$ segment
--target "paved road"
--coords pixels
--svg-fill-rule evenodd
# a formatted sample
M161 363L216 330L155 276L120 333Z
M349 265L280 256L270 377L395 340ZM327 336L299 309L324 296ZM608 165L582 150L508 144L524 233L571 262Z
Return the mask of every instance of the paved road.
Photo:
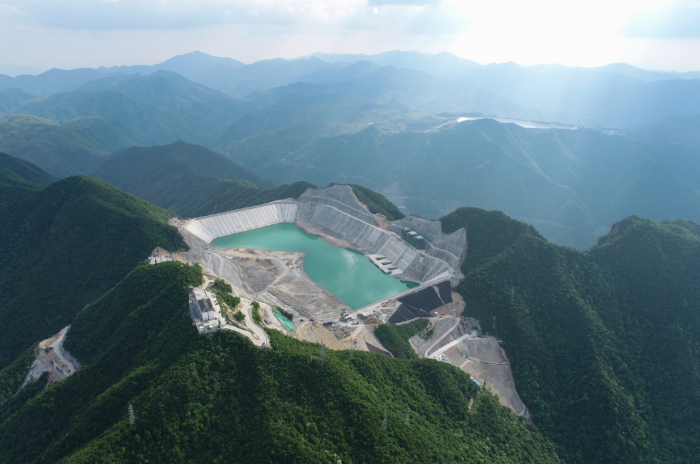
M59 366L63 369L65 365L70 370L70 374L74 373L77 370L73 363L69 361L64 357L62 353L63 349L62 345L70 326L68 326L61 330L61 336L52 344L53 350L57 357L60 362Z
M429 352L438 344L458 326L460 322L460 318L453 318L457 320L455 320L455 324L432 344L425 352L425 353L427 357ZM429 356L432 357L432 355Z
M258 339L249 332L232 325L226 324L222 326L222 329L235 331L236 332L252 341L253 344L257 346L262 346L268 342L267 337L262 338Z
M245 316L245 321L247 326L257 335L261 342L259 345L257 343L255 344L259 346L263 345L268 343L268 339L266 334L262 328L255 324L251 317L252 306L248 305L249 306L242 311Z

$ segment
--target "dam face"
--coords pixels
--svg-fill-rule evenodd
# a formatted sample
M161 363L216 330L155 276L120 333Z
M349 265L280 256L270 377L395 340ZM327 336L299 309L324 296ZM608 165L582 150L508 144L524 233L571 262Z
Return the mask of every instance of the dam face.
M262 205L198 218L189 221L184 228L207 244L216 238L280 223L294 223L299 203L295 200L283 200Z
M427 221L411 216L391 225L389 231L378 227L374 217L358 200L349 186L335 186L324 189L309 189L296 200L284 200L253 207L188 220L183 228L207 244L216 238L279 223L296 223L300 225L308 225L319 233L346 242L353 248L367 255L381 256L384 265L393 270L391 275L401 280L422 283L448 277L459 268L466 254L466 232L463 228L450 234L442 234L440 221ZM403 225L418 231L427 239L426 247L420 251L401 239L400 232Z

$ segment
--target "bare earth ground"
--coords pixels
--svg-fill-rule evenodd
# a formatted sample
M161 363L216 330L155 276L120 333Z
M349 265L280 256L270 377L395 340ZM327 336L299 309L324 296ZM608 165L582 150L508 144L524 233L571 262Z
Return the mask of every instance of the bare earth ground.
M303 263L304 253L279 251L257 250L246 248L224 249L205 244L200 240L181 229L181 233L190 247L188 252L173 255L184 261L198 261L206 271L221 278L234 285L235 293L251 299L279 306L296 315L295 319L309 316L321 319L328 317L337 317L348 308L331 293L312 281L304 271Z
M70 326L67 326L58 333L51 337L40 342L35 351L36 357L22 385L22 388L28 383L40 377L43 372L49 372L48 381L47 385L60 381L75 372L80 366L78 362L63 349L62 345Z
M515 413L529 417L529 413L517 393L507 357L494 336L481 336L481 330L477 321L470 318L461 319L455 316L442 316L429 319L430 324L422 333L415 336L409 340L413 348L420 356L433 358L447 362L469 374L474 379L497 395L501 404L509 408ZM432 330L432 335L428 339L421 338Z

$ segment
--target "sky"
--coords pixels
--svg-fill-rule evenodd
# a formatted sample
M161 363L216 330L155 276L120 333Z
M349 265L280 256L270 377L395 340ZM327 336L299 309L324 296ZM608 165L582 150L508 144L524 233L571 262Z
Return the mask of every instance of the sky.
M428 53L448 52L483 64L513 61L523 65L550 63L589 67L622 61L646 69L670 71L700 71L700 0L528 0L325 0L0 0L0 69L6 70L90 67L158 63L176 55L198 50L214 55L231 57L246 63L273 58L293 58L317 52L371 54L393 50L415 50Z

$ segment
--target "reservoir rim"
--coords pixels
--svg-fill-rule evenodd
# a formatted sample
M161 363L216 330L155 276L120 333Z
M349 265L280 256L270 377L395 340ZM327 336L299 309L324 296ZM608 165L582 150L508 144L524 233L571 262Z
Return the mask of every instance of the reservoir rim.
M309 235L319 237L327 244L337 249L342 249L361 256L369 260L368 254L358 246L344 239L340 239L326 234L311 227L303 227L311 224L300 221L292 223L303 232ZM353 308L332 291L313 279L306 271L306 264L304 258L299 261L301 265L297 268L306 280L310 281L318 289L339 301L348 307L352 312L362 308ZM297 253L303 258L309 255L307 252L299 250L290 251L282 250L252 248L247 246L237 247L221 247L210 243L209 246L222 250L248 250L287 253ZM383 274L393 279L404 284L411 284L411 288L420 286L421 282L410 279L404 280L390 274ZM377 267L377 272L383 273ZM376 301L382 301L386 298L383 298ZM276 280L281 276L277 276Z

